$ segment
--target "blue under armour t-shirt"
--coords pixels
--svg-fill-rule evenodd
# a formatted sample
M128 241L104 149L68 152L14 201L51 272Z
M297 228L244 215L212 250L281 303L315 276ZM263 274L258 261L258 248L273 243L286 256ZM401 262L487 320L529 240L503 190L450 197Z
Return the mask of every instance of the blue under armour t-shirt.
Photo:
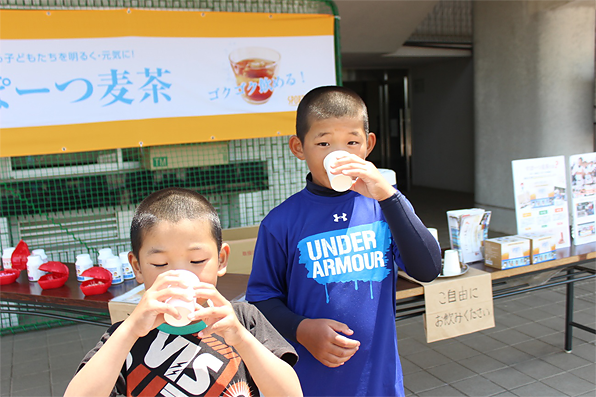
M398 354L394 311L397 265L403 267L396 247L378 202L354 192L337 197L318 196L304 189L273 209L261 223L246 298L250 303L276 298L282 299L294 313L310 318L329 318L347 324L355 333L347 337L359 340L361 344L355 355L343 365L337 368L326 367L317 360L301 345L294 344L300 359L295 367L306 396L403 396L402 372Z

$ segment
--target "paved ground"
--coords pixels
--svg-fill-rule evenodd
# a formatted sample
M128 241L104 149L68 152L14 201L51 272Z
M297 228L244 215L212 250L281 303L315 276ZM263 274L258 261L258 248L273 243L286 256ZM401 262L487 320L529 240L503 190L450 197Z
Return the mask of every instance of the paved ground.
M457 338L426 344L421 317L398 322L397 329L407 396L554 396L596 396L596 335L578 329L574 329L573 352L567 353L563 350L564 342L563 326L565 309L565 287L557 287L494 301L496 327ZM95 344L104 330L103 326L75 325L0 337L1 356L0 369L0 396L61 396L81 359ZM413 196L414 206L427 226L439 228L441 242L445 247L446 220L445 209L469 208L469 197L445 194L440 206ZM596 279L576 283L575 321L591 327L596 327L596 307L595 303Z

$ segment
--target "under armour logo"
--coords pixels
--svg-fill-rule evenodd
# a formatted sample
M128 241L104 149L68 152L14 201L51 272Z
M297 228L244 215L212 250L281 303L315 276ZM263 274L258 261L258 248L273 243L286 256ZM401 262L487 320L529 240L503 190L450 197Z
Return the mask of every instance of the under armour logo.
M340 218L341 219L345 222L349 219L347 219L347 215L346 213L342 213L342 214L340 217L338 214L334 214L334 222L339 222Z

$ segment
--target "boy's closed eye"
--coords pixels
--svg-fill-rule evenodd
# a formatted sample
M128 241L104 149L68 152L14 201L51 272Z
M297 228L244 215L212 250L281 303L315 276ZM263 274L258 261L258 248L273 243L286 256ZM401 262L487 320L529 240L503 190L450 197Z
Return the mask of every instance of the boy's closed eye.
M208 260L205 259L204 260L200 260L190 261L191 264L199 265L204 263ZM155 263L151 263L150 265L157 267L163 267L168 265L168 263L159 264Z

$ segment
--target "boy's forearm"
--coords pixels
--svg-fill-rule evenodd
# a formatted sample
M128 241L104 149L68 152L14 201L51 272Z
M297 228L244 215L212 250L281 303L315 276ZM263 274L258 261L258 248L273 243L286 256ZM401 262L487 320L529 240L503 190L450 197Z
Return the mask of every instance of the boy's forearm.
M112 334L105 343L87 363L81 369L70 382L64 395L77 397L84 396L109 396L115 385L122 367L130 350L137 339L128 329L125 321Z
M286 362L276 356L256 339L251 333L244 329L243 331L242 341L234 346L234 347L246 365L251 375L260 391L262 396L302 396L302 391L298 377L292 367Z
M431 281L437 277L441 270L441 250L436 240L418 217L408 206L405 197L398 191L396 194L380 203L382 209L395 242L399 250L403 262L409 275L420 281Z
M281 299L273 298L264 301L256 302L250 302L255 306L256 306L267 319L282 336L288 340L293 342L297 342L296 333L300 322L306 318L291 311Z

